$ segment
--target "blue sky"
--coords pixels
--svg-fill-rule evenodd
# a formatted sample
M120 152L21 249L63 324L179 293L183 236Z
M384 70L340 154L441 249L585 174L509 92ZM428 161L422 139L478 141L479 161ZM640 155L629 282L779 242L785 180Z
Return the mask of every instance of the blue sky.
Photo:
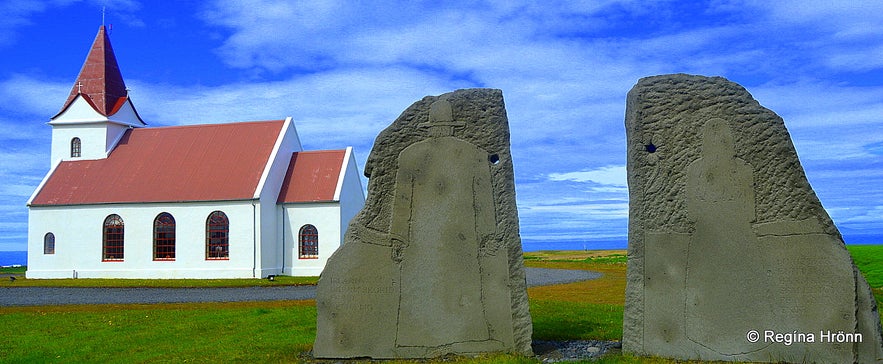
M677 72L725 77L746 87L760 103L784 117L809 179L820 199L849 243L875 242L883 230L883 20L883 1L585 1L382 2L204 1L147 1L3 0L0 4L0 64L0 179L0 250L26 250L27 200L49 168L50 117L59 111L77 75L102 20L103 5L112 43L132 99L144 119L153 126L275 119L293 116L305 149L354 147L361 170L376 135L415 100L461 88L488 87L503 89L509 117L522 236L526 249L626 246L628 198L625 174L625 131L623 125L626 94L640 77Z

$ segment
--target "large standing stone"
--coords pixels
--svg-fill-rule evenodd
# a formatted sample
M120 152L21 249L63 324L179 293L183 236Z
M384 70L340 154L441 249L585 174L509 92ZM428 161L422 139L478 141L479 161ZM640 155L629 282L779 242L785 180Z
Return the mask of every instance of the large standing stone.
M744 88L723 78L682 75L666 75L641 79L628 95L626 117L628 148L628 178L630 195L629 250L623 344L625 352L689 359L789 362L869 363L883 361L883 348L877 305L866 281L854 265L840 235L808 183L781 117L757 103Z
M330 258L318 282L317 303L318 317L314 356L322 358L420 358L454 354L474 354L484 352L511 352L530 355L532 327L528 304L515 198L513 170L509 145L508 123L501 90L469 89L422 99L414 104L377 137L365 168L369 181L367 202L361 212L350 222L344 245Z

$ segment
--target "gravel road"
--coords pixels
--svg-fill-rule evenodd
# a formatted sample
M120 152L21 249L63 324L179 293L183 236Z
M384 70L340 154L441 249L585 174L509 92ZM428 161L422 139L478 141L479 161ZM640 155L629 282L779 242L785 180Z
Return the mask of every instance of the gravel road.
M145 303L216 302L268 301L281 300L299 300L315 298L315 286L284 286L280 287L204 288L70 288L48 287L0 287L0 306L23 306L85 304L122 304ZM528 286L551 285L600 278L600 273L587 271L531 268L526 268Z

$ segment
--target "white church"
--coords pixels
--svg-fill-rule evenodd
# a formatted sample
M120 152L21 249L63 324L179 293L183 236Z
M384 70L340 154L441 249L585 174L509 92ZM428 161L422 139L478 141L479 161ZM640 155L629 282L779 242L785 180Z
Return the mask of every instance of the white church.
M27 203L29 209L27 278L262 278L273 275L318 276L332 253L342 244L347 223L363 206L365 198L351 146L340 150L303 151L295 126L290 117L279 120L148 128L134 107L123 80L106 31L102 25L66 102L49 123L52 129L51 168Z

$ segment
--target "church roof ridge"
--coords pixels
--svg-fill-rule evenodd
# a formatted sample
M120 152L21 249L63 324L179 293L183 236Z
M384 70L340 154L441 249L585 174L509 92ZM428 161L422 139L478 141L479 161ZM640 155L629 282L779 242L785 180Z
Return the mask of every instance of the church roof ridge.
M155 126L148 129L150 130L162 129L183 128L196 128L211 127L234 126L244 124L278 123L284 123L285 119L275 119L271 120L260 120L238 121L213 122L209 123L187 124L174 125L160 126Z

